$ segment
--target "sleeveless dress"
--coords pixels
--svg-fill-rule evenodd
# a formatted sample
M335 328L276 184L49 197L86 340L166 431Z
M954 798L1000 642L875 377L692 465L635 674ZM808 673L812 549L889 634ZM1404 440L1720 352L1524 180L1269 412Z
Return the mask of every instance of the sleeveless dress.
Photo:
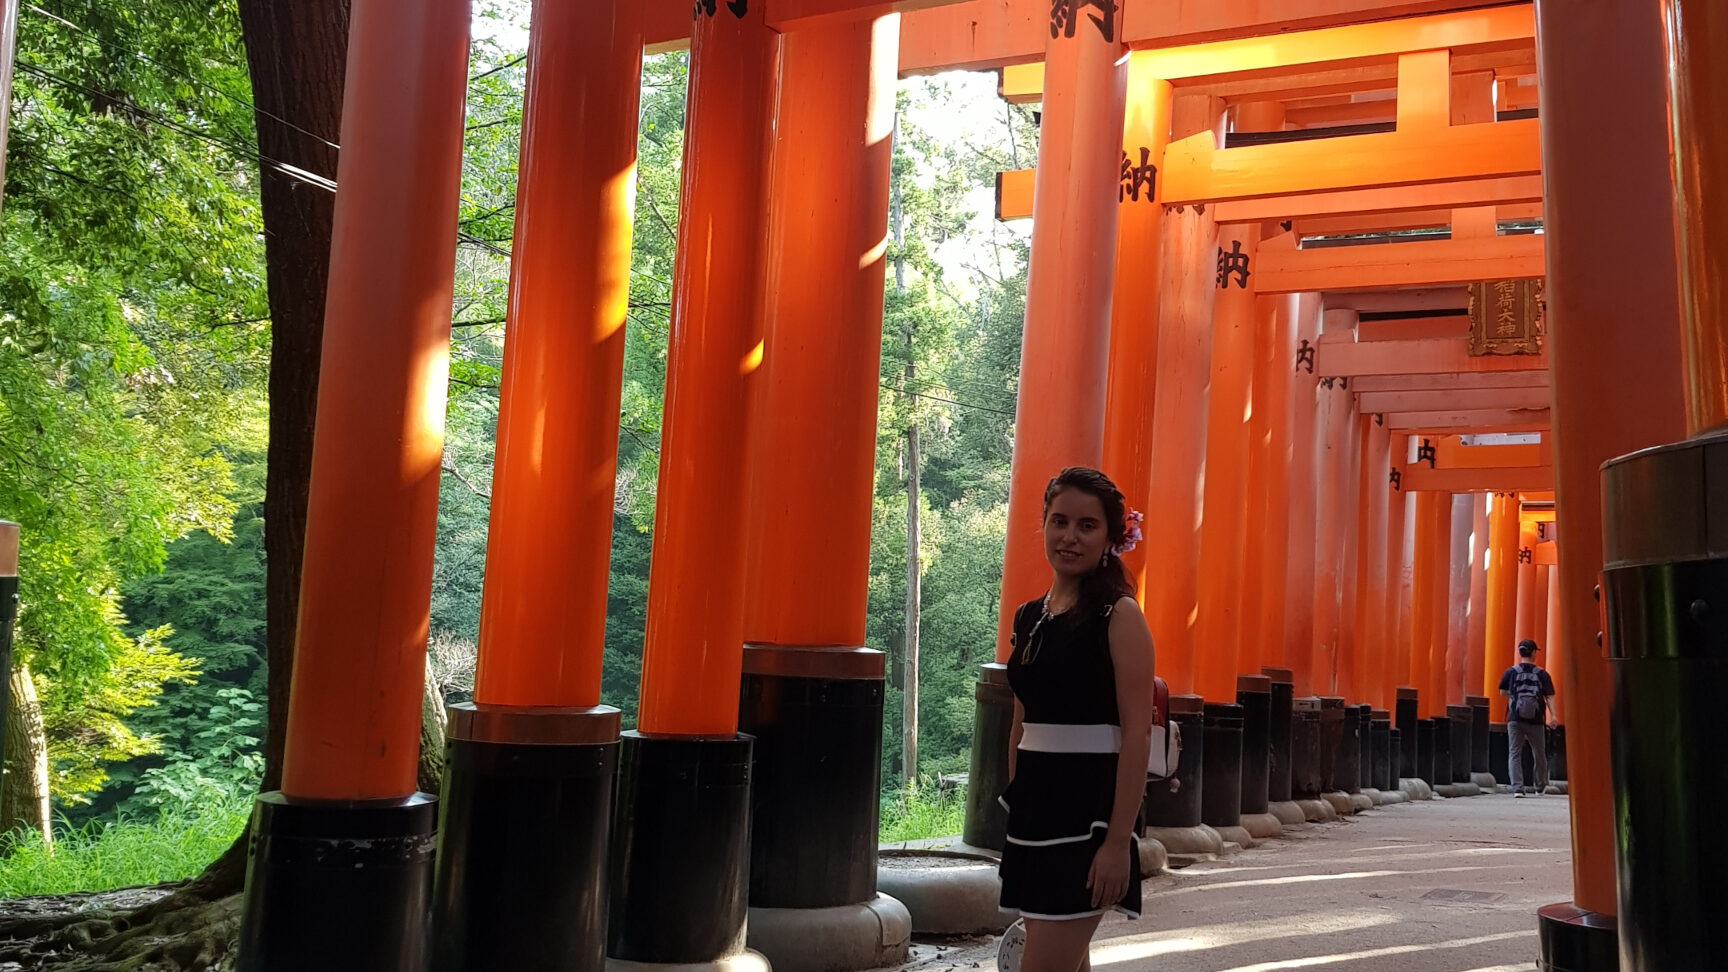
M1016 612L1007 676L1011 687L1023 708L1023 735L1016 757L1016 774L1000 800L1008 813L1007 836L1000 866L1002 910L1017 911L1025 918L1057 920L1093 917L1107 909L1093 907L1087 879L1095 855L1104 842L1113 806L1121 731L1114 668L1108 646L1109 606L1091 618L1045 617L1041 600L1024 603ZM1142 877L1135 836L1127 845L1129 883L1122 899L1109 905L1132 918L1140 917Z

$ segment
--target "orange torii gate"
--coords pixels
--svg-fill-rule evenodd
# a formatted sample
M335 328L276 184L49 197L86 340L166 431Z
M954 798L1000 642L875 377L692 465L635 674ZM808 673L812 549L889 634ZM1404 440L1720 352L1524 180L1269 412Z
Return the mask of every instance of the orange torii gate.
M628 963L760 968L750 943L793 971L814 927L839 927L824 961L860 969L899 962L910 926L904 907L874 890L883 657L861 646L894 76L960 68L1000 70L1003 97L1043 104L1039 170L1000 176L999 216L1035 218L1002 611L1038 593L1037 494L1059 464L1103 464L1150 514L1139 574L1164 673L1195 745L1249 724L1249 753L1273 751L1269 777L1221 751L1185 762L1182 796L1148 794L1153 825L1259 826L1298 793L1398 789L1400 777L1464 786L1489 723L1497 662L1548 591L1572 742L1575 901L1542 911L1544 957L1594 970L1612 953L1616 894L1606 663L1593 651L1602 460L1681 435L1680 362L1692 364L1690 430L1707 433L1723 420L1717 287L1688 290L1689 350L1681 352L1663 82L1706 137L1683 193L1689 273L1714 283L1715 177L1728 163L1703 69L1667 54L1652 0L1588 22L1523 4L1325 0L1175 5L1154 0L605 0L534 10L493 522L475 703L455 707L442 810L412 782L447 348L467 7L460 1L355 0L300 628L282 791L259 799L242 932L242 969L424 969L454 970ZM627 734L597 693L641 53L688 46L691 90L640 725ZM1537 354L1472 355L1464 285L1544 277L1556 330ZM981 671L966 840L999 844L1010 702L998 661ZM1571 511L1549 575L1520 558L1520 515L1536 531L1546 504ZM1481 550L1481 634L1452 625L1460 550ZM1673 0L1676 51L1713 50L1722 35L1702 0ZM1620 105L1625 137L1601 159L1599 104ZM1466 445L1458 435L1540 433L1540 444Z

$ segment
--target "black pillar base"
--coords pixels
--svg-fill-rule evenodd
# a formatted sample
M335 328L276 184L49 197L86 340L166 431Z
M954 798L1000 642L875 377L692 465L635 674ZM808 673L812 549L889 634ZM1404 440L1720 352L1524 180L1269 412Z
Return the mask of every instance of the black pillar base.
M1503 723L1490 724L1489 735L1489 751L1490 771L1500 785L1510 785L1509 764L1510 747L1507 726ZM1525 780L1530 780L1531 776L1526 776Z
M868 649L819 649L749 645L745 652L739 731L755 736L752 788L749 903L754 908L825 908L873 901L876 893L881 773L881 748L885 685L883 653Z
M1387 784L1384 788L1390 790L1400 790L1400 767L1402 747L1402 734L1397 728L1388 724L1388 751Z
M421 792L402 800L377 803L309 803L292 801L280 792L261 793L254 806L237 967L241 972L419 972L425 968L438 800Z
M1312 697L1294 699L1294 705L1291 736L1292 744L1292 795L1294 799L1318 799L1322 791L1321 758L1321 722L1320 699Z
M1203 771L1206 735L1204 730L1203 701L1198 695L1172 695L1170 699L1170 721L1179 727L1183 748L1175 776L1167 780L1153 780L1148 783L1144 808L1144 820L1147 827L1175 828L1199 826L1202 822Z
M1286 668L1264 667L1261 673L1272 680L1269 721L1268 788L1268 802L1289 802L1292 797L1292 770L1291 729L1293 694L1293 673Z
M1416 726L1416 746L1417 752L1414 777L1426 781L1432 786L1434 782L1433 770L1435 753L1435 741L1434 724L1432 719L1418 719Z
M1358 791L1365 789L1377 789L1372 765L1372 707L1368 704L1360 704L1355 707L1357 711L1358 741L1357 757L1358 769Z
M1432 786L1449 785L1452 781L1451 736L1451 728L1450 719L1445 716L1436 716L1429 720L1432 726L1432 775L1426 778Z
M967 789L967 803L962 836L965 844L1000 851L1006 844L1007 812L999 801L1008 784L1008 751L1011 737L1014 701L1004 664L992 662L982 666L975 687L975 718Z
M1467 696L1466 699L1471 709L1471 751L1470 768L1472 773L1492 773L1490 762L1489 733L1489 701L1487 697L1479 696Z
M1543 972L1617 972L1620 966L1618 949L1617 922L1615 918L1583 910L1568 902L1544 906L1538 912L1539 954L1538 968Z
M1549 780L1554 781L1563 781L1567 780L1566 755L1566 737L1564 725L1558 725L1548 729L1545 734L1548 757Z
M1272 682L1267 676L1238 676L1237 702L1243 713L1240 813L1265 814L1268 810L1271 701Z
M1393 771L1395 746L1393 742L1390 714L1387 710L1372 710L1370 718L1371 772L1371 786L1383 790L1398 790L1396 775Z
M501 968L556 968L573 972L600 972L605 964L607 850L620 714L610 706L577 709L483 706L468 702L451 706L447 766L441 797L440 839L433 908L432 972L481 972Z
M742 953L745 946L752 737L744 734L727 737L647 736L633 730L622 734L612 832L608 957L627 961L676 964L712 962Z
M1338 755L1343 732L1344 700L1340 697L1320 697L1320 745L1318 767L1322 792L1333 792L1342 788L1338 780Z
M1466 705L1449 705L1447 709L1450 735L1450 781L1457 783L1470 783L1470 767L1472 755L1472 727L1473 709Z
M1241 706L1231 703L1206 703L1204 707L1204 749L1202 779L1202 807L1201 822L1212 827L1239 827L1241 814L1243 712Z
M1342 707L1339 736L1334 757L1333 789L1347 793L1360 792L1360 707L1352 705Z
M1421 778L1418 769L1419 749L1418 744L1418 690L1412 687L1402 686L1397 688L1393 714L1394 725L1400 735L1397 775L1402 778Z

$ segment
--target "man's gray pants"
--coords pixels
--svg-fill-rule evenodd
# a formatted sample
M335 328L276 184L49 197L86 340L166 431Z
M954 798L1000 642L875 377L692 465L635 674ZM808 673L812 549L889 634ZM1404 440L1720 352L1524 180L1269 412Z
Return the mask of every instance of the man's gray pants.
M1522 751L1527 745L1532 752L1535 775L1535 792L1540 793L1545 791L1549 783L1545 739L1545 726L1540 723L1527 723L1510 720L1507 724L1509 751L1509 774L1512 792L1519 793L1524 791Z

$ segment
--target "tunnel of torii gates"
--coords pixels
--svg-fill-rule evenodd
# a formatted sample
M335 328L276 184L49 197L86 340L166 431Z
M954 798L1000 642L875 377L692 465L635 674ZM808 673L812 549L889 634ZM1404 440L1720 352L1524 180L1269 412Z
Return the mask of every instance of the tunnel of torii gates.
M1147 542L1130 556L1187 746L1179 789L1149 788L1148 826L1235 825L1295 796L1480 785L1505 712L1495 686L1520 637L1535 638L1559 684L1572 819L1574 897L1537 917L1546 968L1706 969L1720 952L1724 862L1702 828L1728 783L1705 754L1724 680L1722 457L1728 374L1721 301L1728 292L1728 95L1709 73L1728 52L1728 12L1705 0L1489 6L1453 2L1069 0L696 0L543 2L533 8L496 467L474 702L451 707L448 773L439 801L416 792L415 772L446 379L469 15L463 0L354 0L298 637L281 790L259 798L243 916L243 969L596 969L606 962L756 967L765 955L784 970L848 968L862 926L866 965L904 956L905 909L875 887L884 658L863 646L891 136L898 75L999 68L1004 98L1042 103L1038 170L1000 175L999 217L1034 220L1001 615L1043 590L1040 489L1059 466L1100 465L1147 515ZM691 47L685 156L639 724L628 732L599 696L643 51ZM966 840L999 847L1009 705L1001 665L980 670Z

